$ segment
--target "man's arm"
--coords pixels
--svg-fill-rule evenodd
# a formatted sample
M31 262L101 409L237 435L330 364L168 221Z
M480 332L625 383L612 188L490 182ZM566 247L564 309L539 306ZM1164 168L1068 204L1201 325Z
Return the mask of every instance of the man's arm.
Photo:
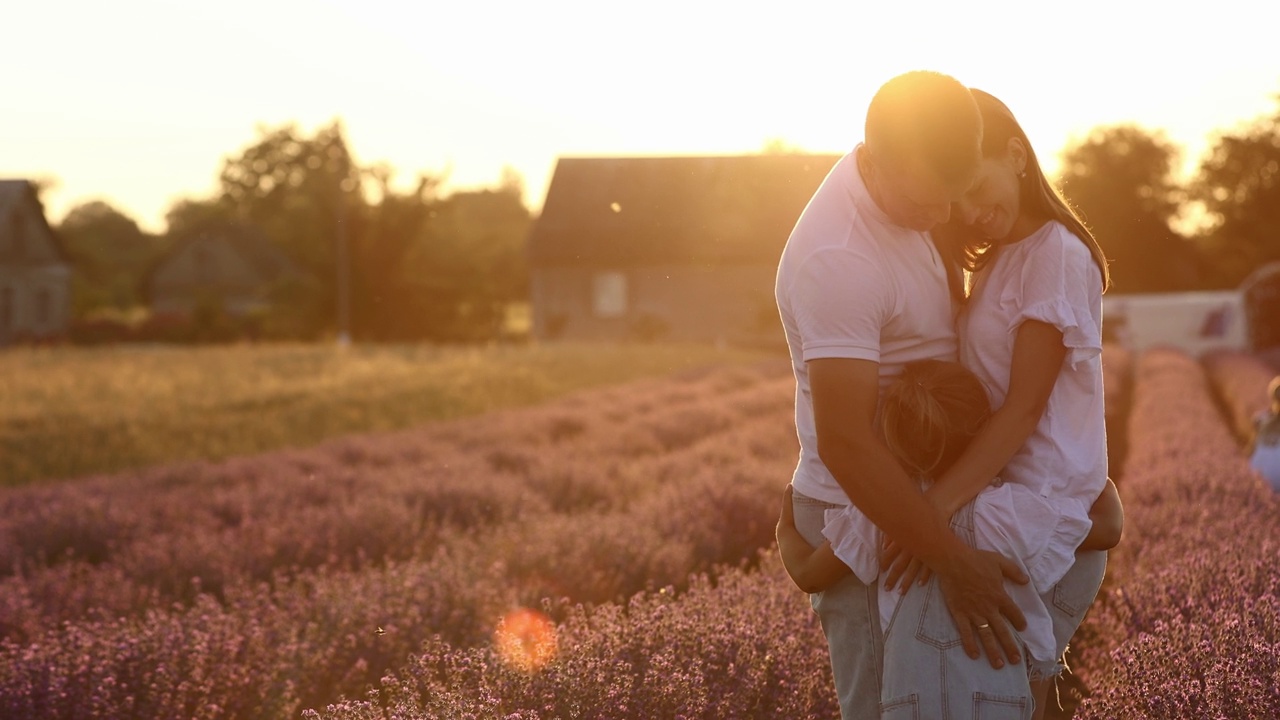
M926 564L939 578L940 586L969 656L979 655L974 629L990 623L991 632L979 634L993 667L1003 666L1003 656L1019 663L1018 642L1002 617L1018 629L1025 629L1025 617L1003 588L1004 577L1023 584L1029 580L1008 558L968 547L950 531L949 520L936 511L896 461L873 427L879 392L878 363L865 360L826 358L807 362L820 458L854 505L864 512L882 531Z

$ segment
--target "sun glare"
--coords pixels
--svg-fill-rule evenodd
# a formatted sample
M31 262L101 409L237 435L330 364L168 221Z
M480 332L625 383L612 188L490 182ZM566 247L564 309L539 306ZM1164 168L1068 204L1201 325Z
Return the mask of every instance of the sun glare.
M507 665L526 672L533 672L542 668L554 658L557 650L557 638L554 624L543 614L526 607L510 612L502 618L494 634L495 647L500 657Z

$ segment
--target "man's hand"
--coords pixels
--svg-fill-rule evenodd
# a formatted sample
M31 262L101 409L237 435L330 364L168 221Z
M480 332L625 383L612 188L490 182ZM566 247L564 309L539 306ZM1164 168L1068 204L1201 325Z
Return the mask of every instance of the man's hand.
M892 590L897 584L901 593L906 593L914 581L922 585L927 583L932 574L931 570L918 558L909 553L900 545L885 535L881 550L880 570L885 579L885 589ZM948 523L955 511L947 506L947 501L942 495L932 492L932 486L925 496L942 521Z
M966 653L973 659L980 657L980 647L984 650L993 668L1003 667L1006 657L1010 663L1021 663L1018 639L1013 630L1025 630L1026 622L1023 613L1004 590L1003 581L1007 579L1019 584L1026 584L1029 580L1016 563L997 553L974 550L944 570L938 569L939 587L958 630Z
M914 582L923 585L927 583L932 573L926 565L908 552L899 544L884 536L881 554L880 570L884 578L885 590L892 590L897 584L901 593L905 593Z

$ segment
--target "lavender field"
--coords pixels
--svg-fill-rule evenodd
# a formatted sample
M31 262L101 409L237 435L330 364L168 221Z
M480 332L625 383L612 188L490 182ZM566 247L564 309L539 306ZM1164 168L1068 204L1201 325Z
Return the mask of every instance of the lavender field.
M0 491L0 718L826 718L838 716L821 632L804 596L786 580L771 545L777 506L798 452L792 422L793 381L786 361L681 373L573 394L544 404L388 433L348 436L311 447ZM1280 714L1280 507L1241 456L1235 426L1258 402L1273 371L1251 356L1224 353L1197 360L1169 350L1136 356L1108 347L1106 362L1113 459L1127 513L1125 540L1112 557L1105 589L1072 646L1068 704L1083 718L1275 717Z

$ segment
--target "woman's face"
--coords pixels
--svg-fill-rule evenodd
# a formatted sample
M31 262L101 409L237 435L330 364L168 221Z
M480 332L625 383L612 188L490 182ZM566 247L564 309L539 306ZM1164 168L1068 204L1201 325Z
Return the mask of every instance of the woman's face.
M1021 141L1013 137L1005 151L992 156L984 157L980 164L976 180L962 199L955 206L955 216L966 225L972 227L988 239L995 241L1009 240L1020 215L1021 206L1020 174L1026 167L1026 155Z

